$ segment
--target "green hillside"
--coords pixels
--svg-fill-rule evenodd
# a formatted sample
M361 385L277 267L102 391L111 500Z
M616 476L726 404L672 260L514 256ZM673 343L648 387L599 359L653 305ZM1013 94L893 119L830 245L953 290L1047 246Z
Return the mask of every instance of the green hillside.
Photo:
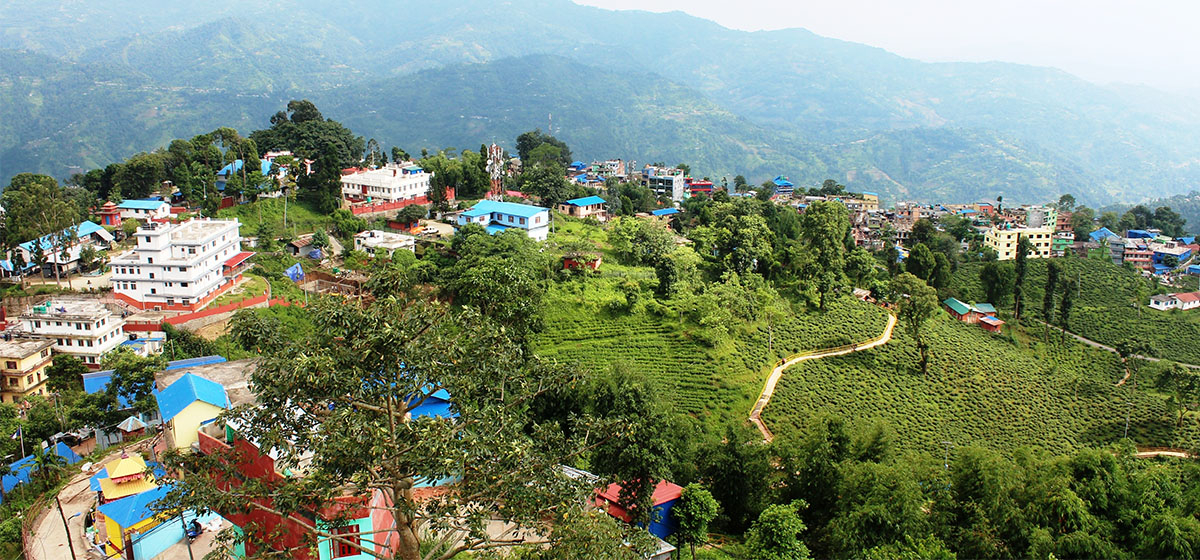
M898 327L896 339L884 346L850 355L798 363L786 371L763 417L775 434L806 427L806 421L821 413L836 413L848 418L883 421L896 429L898 445L904 449L937 453L947 440L956 446L977 445L1008 451L1027 446L1058 452L1114 443L1122 437L1127 413L1132 414L1130 437L1140 444L1191 447L1200 444L1200 426L1190 421L1177 431L1172 412L1159 394L1149 392L1145 383L1139 391L1113 385L1124 374L1115 354L1075 344L1053 347L991 334L976 326L955 322L942 312L929 326L931 353L929 378L922 378L915 343Z
M58 172L71 166L101 164L214 125L261 126L270 108L291 96L357 100L329 113L387 144L475 145L543 125L554 112L556 129L584 157L684 161L717 177L743 173L755 183L782 172L806 182L835 177L854 189L879 191L889 198L938 199L1002 195L1011 202L1036 202L1068 191L1090 205L1144 198L1148 184L1166 194L1187 192L1200 181L1200 103L1166 94L1096 86L1057 70L1009 64L922 63L867 46L824 38L801 29L746 34L682 14L602 10L557 0L502 5L476 0L445 4L354 0L335 10L316 0L279 0L249 5L222 0L202 8L171 3L153 6L122 0L99 8L76 0L15 0L0 7L0 46L62 58L25 80L35 84L33 96L96 118L64 122L27 116L30 100L19 92L0 91L0 105L13 107L15 132L0 135L0 182L17 170ZM105 89L63 87L56 65L95 62ZM567 57L584 69L543 79L547 72L521 73L527 64L511 60L532 55ZM464 80L463 64L498 64L478 71L499 78ZM450 129L426 133L424 117ZM111 107L132 108L136 120ZM459 84L456 89L435 89L431 84ZM444 70L446 74L411 74L419 70ZM385 17L399 9L405 17Z
M1069 318L1069 330L1082 336L1114 347L1123 342L1143 343L1149 346L1148 355L1200 365L1200 347L1195 342L1200 339L1200 315L1194 311L1158 311L1148 307L1148 298L1152 293L1150 284L1139 274L1105 261L1089 259L1057 259L1063 267L1062 277L1070 279L1077 292ZM979 281L979 262L960 266L953 276L953 289L965 300L984 301L983 288ZM1034 303L1029 313L1040 317L1046 274L1046 260L1030 259L1028 266L1029 297ZM1139 298L1137 288L1140 281L1145 290ZM1180 291L1162 286L1161 291Z

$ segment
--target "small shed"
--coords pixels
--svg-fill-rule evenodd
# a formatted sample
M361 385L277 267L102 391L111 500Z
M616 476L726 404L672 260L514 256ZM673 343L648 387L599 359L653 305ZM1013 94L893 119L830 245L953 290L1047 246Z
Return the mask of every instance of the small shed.
M96 212L97 217L99 218L102 226L116 227L120 227L122 222L121 211L116 204L111 201L106 201Z
M988 316L995 317L997 313L996 309L992 304L988 303L975 303L972 308L977 311L981 316Z
M662 480L655 486L652 497L653 511L652 520L647 528L650 533L662 539L667 539L677 530L677 523L670 511L678 501L682 493L682 487L666 480ZM596 506L604 508L609 515L626 522L630 521L631 517L627 510L619 504L620 484L613 483L598 493L596 500Z
M979 318L979 323L980 327L989 332L1000 333L1005 322L993 316L986 315Z

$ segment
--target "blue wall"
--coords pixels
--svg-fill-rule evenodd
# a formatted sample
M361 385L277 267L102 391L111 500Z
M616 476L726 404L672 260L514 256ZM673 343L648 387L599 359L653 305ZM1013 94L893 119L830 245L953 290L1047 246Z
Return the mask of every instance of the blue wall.
M677 529L677 525L676 521L671 514L671 510L679 499L675 499L664 503L654 507L654 518L649 525L648 530L651 534L663 539L668 539Z

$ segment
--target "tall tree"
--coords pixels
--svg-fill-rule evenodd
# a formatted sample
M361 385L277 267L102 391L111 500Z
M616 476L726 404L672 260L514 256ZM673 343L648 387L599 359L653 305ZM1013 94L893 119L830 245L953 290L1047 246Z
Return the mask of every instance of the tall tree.
M1025 284L1025 280L1027 272L1027 259L1028 255L1032 249L1032 243L1028 240L1027 236L1019 235L1015 260L1015 277L1013 286L1014 304L1014 316L1019 322L1022 309Z
M9 185L0 196L0 202L3 206L5 223L3 234L9 243L20 243L52 234L56 234L79 222L78 208L67 199L65 192L50 176L22 173L13 177ZM47 242L44 249L50 250L50 246L58 243Z
M1045 323L1046 327L1044 330L1044 339L1048 340L1049 325L1054 324L1054 314L1056 298L1056 292L1059 286L1060 266L1056 260L1050 260L1047 264L1047 273L1043 296L1042 319Z
M929 282L934 274L937 264L933 253L925 243L917 243L913 248L909 256L905 261L905 270L924 281Z
M1074 208L1076 204L1076 200L1074 196L1066 192L1065 194L1061 195L1057 205L1058 211L1071 212Z
M938 303L936 290L929 286L924 281L909 273L904 273L893 279L891 289L894 299L898 304L898 316L905 326L910 336L915 340L920 356L922 375L926 377L928 366L928 344L924 338L922 329L925 323L937 313Z
M1070 221L1075 241L1087 241L1089 235L1095 230L1094 219L1094 210L1085 206L1081 206L1072 213Z
M677 519L679 530L677 537L680 543L690 545L692 559L696 559L695 548L696 544L702 544L708 540L709 523L716 517L718 510L718 504L709 491L697 483L692 483L685 486L678 501L672 509L672 515Z
M992 303L998 306L1003 304L1011 293L1015 277L1015 272L1011 262L991 261L985 263L980 270L979 276L985 292L985 297Z
M850 228L848 213L845 206L836 202L816 201L807 208L801 220L801 238L813 256L813 266L805 275L814 283L819 295L819 305L821 309L825 308L828 296L845 285L845 266L846 248L845 241Z
M1059 324L1062 334L1061 340L1065 342L1065 337L1069 327L1070 314L1073 304L1073 293L1070 279L1065 278L1061 281L1059 290L1062 294L1059 303Z

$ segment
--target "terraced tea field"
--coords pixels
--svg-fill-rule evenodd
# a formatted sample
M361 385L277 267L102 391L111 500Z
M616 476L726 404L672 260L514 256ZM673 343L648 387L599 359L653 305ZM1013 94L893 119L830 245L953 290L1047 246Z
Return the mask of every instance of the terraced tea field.
M629 314L609 311L560 293L554 296L553 314L546 317L545 327L534 341L534 349L541 357L577 365L589 371L604 371L618 364L647 375L665 392L665 396L680 412L735 417L746 413L770 367L779 357L799 351L837 345L878 336L886 323L886 313L877 307L848 298L832 303L828 311L789 317L774 327L774 352L768 352L768 329L765 323L731 330L736 333L714 348L690 337L688 326L672 318L664 318L648 313Z
M1027 446L1064 451L1087 445L1106 445L1123 437L1126 414L1131 414L1130 437L1140 444L1191 448L1200 442L1200 430L1192 417L1177 431L1163 396L1148 391L1148 382L1139 390L1113 385L1124 373L1114 354L1076 344L1054 348L1032 341L1029 346L952 320L942 314L928 326L931 354L929 378L922 378L915 345L900 328L891 343L865 352L799 363L786 371L762 418L776 435L804 426L806 420L822 412L836 413L853 420L883 420L895 429L901 449L939 452L946 440L956 445L977 444L1007 451Z

